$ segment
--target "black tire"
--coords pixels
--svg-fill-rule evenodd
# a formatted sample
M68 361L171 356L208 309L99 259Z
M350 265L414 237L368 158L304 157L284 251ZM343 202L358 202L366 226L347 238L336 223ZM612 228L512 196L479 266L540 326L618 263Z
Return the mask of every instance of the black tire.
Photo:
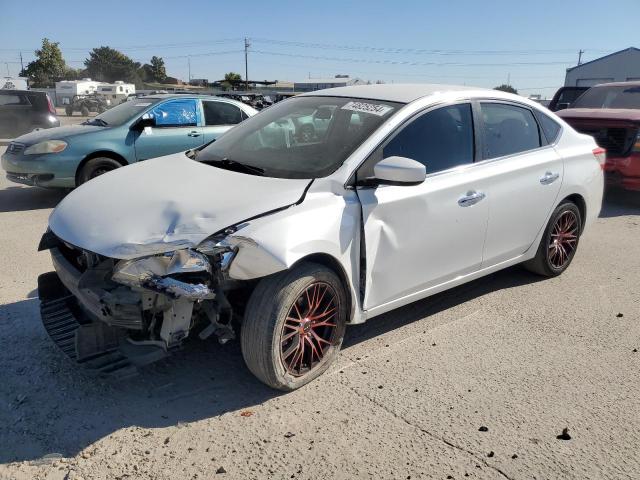
M260 381L273 388L285 391L295 390L321 375L337 357L343 340L349 308L345 291L341 281L331 269L315 263L302 263L291 269L262 279L256 287L247 305L241 331L241 349L247 367ZM291 317L297 309L299 317L306 316L299 322ZM310 294L312 298L317 290L318 303L309 302ZM299 369L295 372L296 358L300 351ZM321 310L332 312L331 304L336 312L332 314L316 313ZM295 352L285 359L285 354L293 348ZM319 336L323 338L323 343L317 340ZM290 368L292 359L294 368ZM333 298L332 303L327 298Z
M582 227L582 220L579 208L572 201L565 201L556 208L551 216L541 240L535 257L523 264L526 269L537 274L548 277L558 276L568 268L577 250ZM569 220L566 234L560 227Z
M89 160L84 164L78 173L77 180L78 186L90 180L107 172L123 166L122 164L116 160L108 157L97 157Z
M65 110L66 115L69 116L73 116L73 108L71 107L66 107Z
M81 115L87 117L85 116L89 116L89 109L87 107L83 106L82 108L81 106Z

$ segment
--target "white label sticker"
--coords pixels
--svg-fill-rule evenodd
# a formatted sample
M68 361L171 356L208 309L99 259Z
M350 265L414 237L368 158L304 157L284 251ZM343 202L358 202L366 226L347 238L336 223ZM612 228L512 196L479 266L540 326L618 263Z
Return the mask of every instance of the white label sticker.
M151 101L146 103L138 103L134 104L134 106L139 107L144 107L152 105Z
M382 104L375 104L353 101L346 103L342 108L344 110L349 110L359 112L367 113L379 116L383 116L387 113L392 110L392 107Z

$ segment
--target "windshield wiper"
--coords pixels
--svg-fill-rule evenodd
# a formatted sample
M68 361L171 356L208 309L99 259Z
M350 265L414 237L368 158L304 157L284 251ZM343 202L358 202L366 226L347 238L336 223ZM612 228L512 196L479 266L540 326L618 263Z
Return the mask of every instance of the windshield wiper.
M93 125L104 126L108 126L108 123L102 119L98 118L93 118L82 123L85 125Z
M264 176L265 170L261 168L249 165L227 158L223 158L219 160L206 160L201 163L209 164L222 167L229 170L260 176Z

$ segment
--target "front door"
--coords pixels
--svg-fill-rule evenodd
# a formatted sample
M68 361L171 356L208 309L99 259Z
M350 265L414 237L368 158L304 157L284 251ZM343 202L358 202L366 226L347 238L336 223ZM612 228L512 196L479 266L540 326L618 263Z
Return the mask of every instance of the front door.
M366 257L364 309L369 310L425 290L476 270L480 268L488 216L487 179L473 167L465 168L474 162L474 130L471 104L463 103L436 108L415 118L376 151L358 172L358 180L372 176L372 167L380 159L396 155L413 159L425 164L428 178L418 186L396 186L358 187L358 193L362 206Z
M202 128L199 121L198 101L194 99L173 99L157 105L148 112L155 120L157 126L147 127L138 134L135 140L135 148L137 161L158 157L191 149L201 145L203 138Z

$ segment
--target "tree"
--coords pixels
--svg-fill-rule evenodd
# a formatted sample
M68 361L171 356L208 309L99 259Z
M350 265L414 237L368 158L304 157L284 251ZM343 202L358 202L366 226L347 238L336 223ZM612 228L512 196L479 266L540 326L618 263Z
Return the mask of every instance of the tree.
M140 63L134 61L124 54L117 50L104 46L92 50L84 63L86 67L86 72L92 79L112 83L118 80L125 81L141 85L141 79L138 72L141 66Z
M503 84L493 88L496 90L497 90L509 93L517 94L518 92L515 88L510 85L504 84Z
M41 49L35 51L36 59L28 64L20 75L29 77L32 86L37 87L47 87L52 86L55 81L64 77L67 67L63 58L58 42L50 42L47 38L43 38Z
M163 83L167 76L164 60L161 58L163 57L152 56L150 61L151 71L153 77L156 82Z
M223 83L222 84L225 88L226 89L233 88L242 82L242 78L240 74L234 72L230 72L225 74Z

